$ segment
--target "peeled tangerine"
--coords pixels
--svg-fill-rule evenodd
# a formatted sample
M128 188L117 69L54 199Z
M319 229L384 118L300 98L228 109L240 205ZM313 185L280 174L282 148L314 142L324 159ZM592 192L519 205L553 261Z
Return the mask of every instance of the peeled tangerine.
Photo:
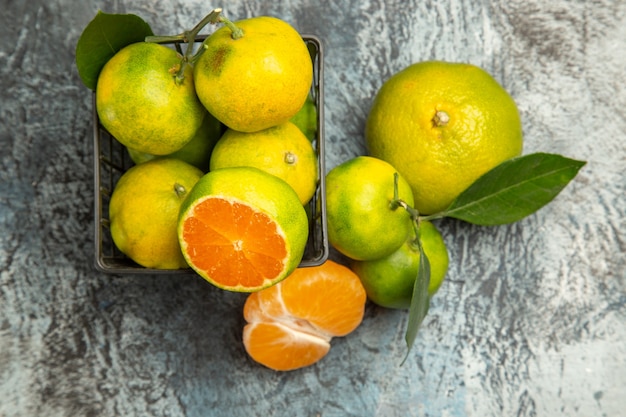
M273 286L249 295L244 306L244 317L247 323L243 330L243 342L246 350L253 360L273 370L282 371L293 370L311 365L319 361L328 353L332 337L347 335L357 328L363 319L366 300L366 293L357 275L346 267L329 260L320 266L298 268L284 280Z

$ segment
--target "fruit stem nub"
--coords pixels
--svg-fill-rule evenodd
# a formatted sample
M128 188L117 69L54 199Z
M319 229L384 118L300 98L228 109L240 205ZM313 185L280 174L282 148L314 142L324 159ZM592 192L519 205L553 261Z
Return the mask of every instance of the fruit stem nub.
M435 114L432 120L433 123L435 127L442 127L446 125L447 125L450 120L449 116L446 112L442 110L438 110Z
M284 162L289 165L292 165L296 163L297 161L297 156L289 151L284 154Z
M183 198L186 194L187 192L186 188L182 185L178 183L175 183L173 188L176 194L179 198Z

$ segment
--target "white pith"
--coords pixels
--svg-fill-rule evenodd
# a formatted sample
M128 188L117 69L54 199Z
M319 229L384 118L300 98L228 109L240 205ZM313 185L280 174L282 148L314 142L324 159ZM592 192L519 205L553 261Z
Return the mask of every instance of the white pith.
M313 323L312 323L305 319L292 315L284 303L281 286L277 284L276 288L278 295L274 300L279 303L282 315L273 315L264 309L264 303L259 304L263 314L268 317L271 317L273 322L281 325L308 338L312 338L323 341L325 343L329 343L333 336L316 327Z

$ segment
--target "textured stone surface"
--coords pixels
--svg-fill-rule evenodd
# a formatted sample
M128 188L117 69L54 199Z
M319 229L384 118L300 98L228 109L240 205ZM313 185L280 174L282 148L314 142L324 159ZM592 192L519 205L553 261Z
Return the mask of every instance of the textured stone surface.
M364 152L363 125L373 96L384 80L413 61L436 59L471 62L488 70L513 95L522 113L527 152L546 151L589 161L577 177L549 206L511 226L481 228L450 220L438 223L450 248L451 266L447 280L435 299L409 359L401 368L406 313L368 306L364 324L348 337L334 340L330 354L319 365L289 373L274 373L249 361L240 343L243 296L220 291L192 276L112 276L99 273L93 268L91 94L81 83L74 67L74 48L81 31L97 11L139 13L161 34L190 27L215 5L200 1L108 1L33 0L3 2L0 17L0 232L0 416L232 416L265 415L316 416L624 416L626 376L626 189L626 82L626 3L619 0L565 1L519 0L379 1L231 1L223 6L231 18L268 14L283 17L303 32L322 37L325 48L327 168Z

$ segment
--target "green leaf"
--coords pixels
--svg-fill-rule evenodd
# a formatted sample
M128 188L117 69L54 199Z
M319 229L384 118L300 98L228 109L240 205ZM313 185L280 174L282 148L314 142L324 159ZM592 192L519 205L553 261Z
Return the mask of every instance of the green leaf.
M430 279L430 263L424 251L423 246L418 236L417 240L419 251L419 264L417 277L414 286L409 312L407 328L405 335L405 339L407 346L407 352L402 362L402 364L406 361L417 336L421 324L428 313L429 305L429 297L428 290Z
M586 162L566 158L560 155L543 153L536 153L511 159L502 163L485 174L477 180L454 201L444 212L440 213L437 217L452 217L479 225L497 225L515 222L535 212L555 198L560 192L576 175Z
M95 90L99 73L106 62L117 52L124 47L132 43L144 41L145 37L153 35L151 28L145 21L136 15L128 14L109 14L99 11L94 18L84 29L78 41L76 49L76 63L79 75L84 84L90 89Z

